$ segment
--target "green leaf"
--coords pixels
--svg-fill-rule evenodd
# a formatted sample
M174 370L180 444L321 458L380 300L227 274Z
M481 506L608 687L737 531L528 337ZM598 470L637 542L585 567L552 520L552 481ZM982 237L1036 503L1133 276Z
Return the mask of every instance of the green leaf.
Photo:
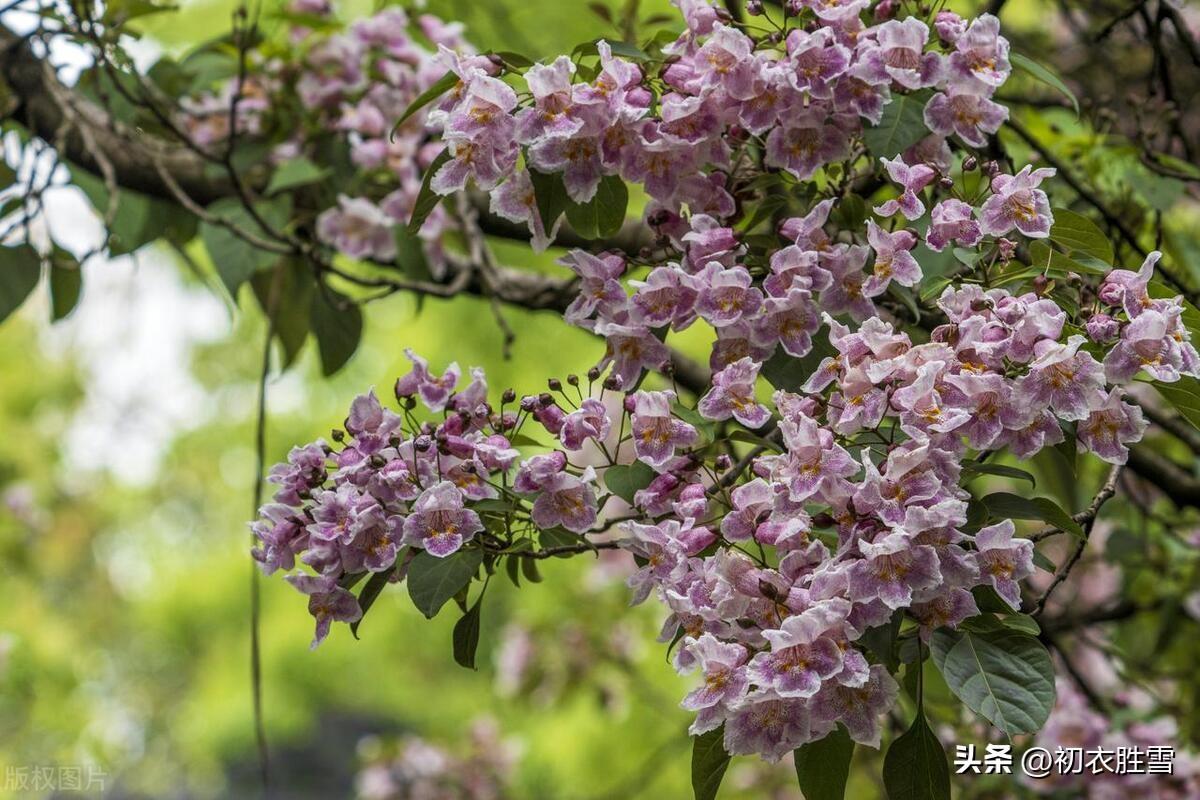
M332 173L329 169L319 167L307 158L301 156L285 162L278 167L273 173L264 194L269 196L281 192L325 180Z
M938 667L952 692L969 707L1009 736L1037 732L1045 722L1054 706L1056 696L1053 666L1046 648L1035 638L1027 633L1006 629L978 632L970 630L951 631L942 629L935 632L936 649L944 654Z
M1028 481L1032 489L1036 487L1036 479L1032 474L1025 470L1009 466L971 460L966 460L961 464L967 481L984 474L1005 477Z
M1020 53L1011 52L1009 58L1013 66L1026 72L1039 81L1055 89L1064 95L1071 103L1077 116L1080 112L1078 100L1074 94L1058 75L1049 68Z
M539 544L544 548L560 547L580 544L585 541L581 535L567 530L559 526L538 532ZM562 554L557 557L569 558L571 554Z
M949 768L943 747L929 726L922 711L919 710L912 726L907 731L892 742L885 757L882 774L887 794L888 800L950 800Z
M1070 251L1073 255L1081 253L1096 259L1104 265L1112 265L1114 261L1113 247L1106 236L1094 222L1084 216L1063 208L1053 208L1052 212L1054 216L1054 222L1050 231L1050 238Z
M1085 254L1080 257L1087 260L1082 261L1063 254L1049 246L1046 242L1038 240L1031 243L1029 247L1031 265L1036 270L1025 273L1019 273L1015 276L1005 276L1005 283L1018 279L1030 278L1037 274L1046 273L1060 278L1071 272L1103 275L1110 271L1110 265L1101 264Z
M49 262L49 284L51 300L51 321L58 321L69 315L77 305L82 287L82 268L72 254L56 246Z
M468 586L482 562L482 551L471 548L462 549L444 558L439 558L424 551L419 552L410 564L407 579L409 593L416 607L428 618L432 619L446 602Z
M422 281L432 281L432 276L425 253L424 245L420 238L406 227L396 226L394 230L394 239L396 244L397 252L395 263L399 269L412 279Z
M36 286L41 274L41 257L28 243L14 247L0 247L0 323L21 306Z
M835 355L836 351L823 336L813 339L813 349L802 358L797 358L787 353L780 347L763 365L761 374L774 388L796 393L804 383L811 377L825 357Z
M864 128L863 137L867 147L877 164L880 157L892 158L923 139L929 132L925 125L923 115L925 106L932 95L927 89L909 94L893 96L892 102L886 105L879 124Z
M323 374L328 376L337 372L356 351L362 335L363 321L361 309L347 298L327 287L318 287L317 291L313 292L310 313L311 329L317 340Z
M1195 427L1200 428L1200 381L1195 378L1184 376L1179 382L1171 383L1155 382L1154 385L1158 392Z
M724 724L715 730L693 737L693 748L691 766L691 777L694 796L695 800L715 800L731 757L726 751L723 744Z
M448 147L438 155L429 166L425 172L417 199L415 200L412 215L408 224L408 231L414 234L418 233L429 215L441 200L443 198L433 191L430 184L433 178L443 165L453 157Z
M257 247L224 225L202 222L200 226L200 236L218 274L229 293L236 301L238 289L256 273L271 268L280 258L280 254ZM260 239L269 238L239 198L229 197L217 201L206 209L212 216L223 220L245 234ZM289 219L291 208L290 197L283 196L273 200L256 203L253 209L275 230L282 229Z
M612 54L628 60L639 61L647 61L652 60L650 54L632 44L621 41L615 41L603 37L594 41L582 43L574 48L573 54L585 56L598 54L597 42L602 41L607 41L611 49Z
M476 654L480 637L482 594L474 605L462 616L454 626L452 638L454 659L459 665L472 670L476 669Z
M1069 514L1054 502L1044 497L1025 497L1011 493L999 492L984 497L983 502L992 516L1003 519L1042 520L1062 530L1083 537L1082 528Z
M176 205L125 189L120 189L117 199L116 213L109 230L108 250L113 256L131 253L150 242L163 237L180 245L194 238L197 228L197 220L193 215ZM85 194L102 221L108 211L109 196L103 181L85 170L77 168L71 171L71 181Z
M808 743L792 752L800 790L806 800L843 800L855 743L843 727L839 726L820 740Z
M657 473L648 465L640 461L636 461L632 464L626 465L616 465L608 467L603 474L604 481L609 491L631 505L634 501L634 496L636 492L645 488L657 477Z
M568 221L575 232L587 239L605 238L615 235L624 224L628 202L628 189L622 180L613 174L602 178L592 199L582 205L568 200L565 210Z
M275 337L283 348L283 368L287 369L294 363L307 339L311 326L311 311L315 283L310 269L301 261L291 260L282 266L283 274L279 277L280 285L275 289L276 275L274 271L256 273L251 280L251 287L265 315L271 307L271 293L278 290L279 294L275 301Z
M533 169L528 169L534 189L537 208L545 230L548 236L553 231L554 225L567 206L568 198L562 180L561 173L543 173Z
M442 77L421 94L409 105L391 131L393 135L409 118L422 108L454 87L459 81L459 77L452 71L447 71Z
M388 583L395 568L394 566L380 572L373 573L365 585L358 598L358 603L361 610L361 616L350 625L351 632L355 639L358 639L358 630L367 613ZM403 555L403 551L397 555L397 563L399 563Z

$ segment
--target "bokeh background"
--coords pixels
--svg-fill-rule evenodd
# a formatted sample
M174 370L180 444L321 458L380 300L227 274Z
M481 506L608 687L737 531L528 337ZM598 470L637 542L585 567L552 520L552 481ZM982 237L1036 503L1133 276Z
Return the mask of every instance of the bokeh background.
M248 520L252 515L254 410L263 326L260 314L242 312L218 291L201 247L189 252L190 262L154 244L130 256L88 262L81 305L69 319L50 326L47 296L36 297L0 328L0 612L0 765L93 765L102 771L111 797L195 798L256 796L257 774L250 689ZM461 670L450 657L452 612L426 622L396 586L383 593L355 640L343 625L314 653L303 598L280 579L262 580L263 689L276 797L353 798L361 767L391 752L396 737L415 736L480 770L502 761L510 797L585 800L690 797L688 715L676 705L685 690L655 640L664 612L652 602L630 611L619 555L616 561L582 558L543 564L541 585L518 590L499 580L487 597L478 671ZM296 366L269 382L268 460L340 423L351 397L373 385L386 396L394 379L409 369L402 350L410 346L439 365L486 365L494 390L540 391L546 376L580 372L599 357L603 345L550 316L508 312L518 335L510 361L502 361L499 335L485 302L465 297L448 302L395 296L372 307L360 352L339 375L322 379L311 341ZM463 23L476 45L550 56L604 31L586 3L563 0L438 0L428 10ZM185 2L178 12L144 18L139 53L179 52L228 28L232 2ZM101 238L99 221L77 189L53 191L47 220L57 239L82 252ZM789 763L770 769L738 759L721 797L798 797ZM1044 44L1040 57L1053 55L1054 31L1045 24L1050 3L1027 0L1005 8L1005 26ZM1057 141L1086 143L1093 134L1066 112L1047 115ZM554 256L497 244L498 255L512 265L552 269ZM848 797L878 797L877 768L855 770ZM1190 229L1195 207L1173 196L1167 205L1169 230ZM641 4L645 14L671 9L658 0ZM1057 53L1056 60L1079 63L1087 54ZM1178 248L1195 248L1194 240L1180 234Z

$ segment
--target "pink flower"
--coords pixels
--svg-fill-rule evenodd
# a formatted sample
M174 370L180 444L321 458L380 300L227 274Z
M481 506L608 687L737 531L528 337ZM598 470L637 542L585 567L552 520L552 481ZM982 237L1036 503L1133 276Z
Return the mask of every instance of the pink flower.
M540 491L533 505L531 517L539 529L546 530L560 525L567 530L577 533L583 533L591 528L597 518L597 501L591 484L595 479L594 469L589 465L579 477L561 471L541 482Z
M1021 602L1019 581L1034 573L1033 556L1034 546L1032 541L1024 539L1014 540L1015 525L1010 519L979 530L975 536L976 553L975 560L981 577L989 582L1000 596L1015 610L1020 610Z
M955 133L966 143L974 147L984 147L987 142L987 135L995 133L1008 118L1009 112L1007 107L994 102L986 94L964 90L959 90L951 93L939 92L931 97L924 110L924 120L927 127L936 134L945 137Z
M1102 402L1105 379L1102 366L1088 353L1079 349L1087 339L1080 335L1073 335L1065 345L1050 341L1040 342L1035 349L1037 356L1030 366L1030 372L1016 381L1014 400L1018 406L1042 405L1049 404L1060 418L1070 421L1084 419L1092 408Z
M949 67L954 78L979 81L993 90L1003 84L1012 70L1008 60L1009 42L999 34L1000 28L999 20L991 14L983 14L971 22L970 26L955 41L956 51L949 56Z
M925 206L917 195L935 179L937 173L926 164L907 165L900 156L891 160L880 158L892 181L901 185L903 190L900 198L887 201L883 204L874 208L875 213L885 216L892 216L898 212L902 213L907 220L914 220L925 214Z
M317 221L317 233L319 238L349 257L359 259L372 259L383 262L393 261L397 253L393 229L396 223L366 198L352 198L339 194L337 207L328 209L321 213Z
M1030 238L1048 237L1053 221L1048 199L1044 191L1037 188L1043 180L1054 175L1057 170L1050 168L1033 170L1031 166L1026 166L1014 176L998 175L992 179L991 189L993 193L980 209L981 230L987 235L1002 236L1015 228Z
M773 129L767 138L765 160L768 165L785 169L800 180L807 180L823 165L842 159L848 154L848 138L845 131L827 121L826 115L813 108L789 115L784 124Z
M621 391L627 391L637 384L643 370L660 368L670 360L670 353L666 346L647 328L613 323L598 323L595 327L596 332L606 338L606 353L599 366L612 364L612 375L617 377Z
M926 245L935 252L942 252L947 245L954 242L963 247L974 247L982 238L982 231L979 223L972 218L973 208L965 202L955 199L948 199L936 204L931 213L931 222L925 237Z
M868 43L860 54L860 58L869 66L875 78L885 81L894 81L902 87L913 90L934 85L939 80L943 70L942 57L934 52L923 52L929 36L928 26L914 15L903 20L889 20L876 27L874 46Z
M867 220L868 240L875 254L874 262L871 275L863 286L863 293L869 297L875 297L883 293L892 280L903 286L913 286L921 280L922 271L910 251L916 245L916 237L910 232L903 229L891 233L881 228L872 220Z
M602 402L594 398L586 398L581 403L579 408L567 414L559 434L564 447L570 450L580 450L587 439L602 441L609 435L611 424L607 409Z
M456 363L451 363L441 377L434 377L429 370L427 361L414 353L411 349L405 349L405 355L414 366L409 374L397 380L395 390L396 396L406 396L419 395L422 401L431 411L440 412L445 408L461 376L461 370Z
M941 581L937 555L931 546L913 544L906 533L896 532L885 535L876 543L863 541L858 544L865 559L852 563L850 570L849 593L856 603L877 598L890 608L901 608L911 603L914 590L928 589Z
M1140 440L1148 424L1144 419L1140 407L1124 402L1119 389L1113 388L1103 400L1088 413L1087 417L1081 420L1077 425L1078 446L1081 451L1090 451L1103 460L1115 464L1126 463L1129 451L1127 445Z
M308 611L316 619L316 629L311 648L315 649L327 636L333 621L354 622L361 618L362 613L355 596L345 589L338 586L335 578L328 576L289 575L286 579L301 592L309 596Z
M571 79L576 67L568 56L559 56L551 65L535 64L527 70L524 77L534 100L534 106L518 112L516 118L516 135L523 142L532 142L543 137L569 137L579 132L584 123L574 104Z
M763 427L771 417L770 411L755 400L755 385L761 365L745 357L726 367L713 376L711 389L699 400L698 410L706 419L723 420L731 417L751 429Z
M690 447L699 437L695 428L672 415L671 406L675 399L675 393L671 391L642 391L633 395L634 410L631 416L631 431L637 458L655 468L660 468L674 457L676 448Z
M699 315L715 327L726 327L754 314L762 304L762 293L752 286L752 279L745 267L737 266L726 269L718 262L709 262L702 271L694 277L698 292L696 310Z
M484 528L477 514L473 511L465 509L462 494L451 481L443 481L423 492L413 505L412 512L405 520L403 526L404 544L423 548L431 555L441 558L451 555Z

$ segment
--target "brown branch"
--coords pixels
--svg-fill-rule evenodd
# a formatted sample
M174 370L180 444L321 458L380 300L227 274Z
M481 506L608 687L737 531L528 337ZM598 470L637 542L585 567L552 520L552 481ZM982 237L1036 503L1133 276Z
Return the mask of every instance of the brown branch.
M1073 520L1085 528L1094 522L1102 506L1115 494L1118 481L1124 465L1115 465L1110 471L1106 480L1088 508L1072 516ZM1066 532L1060 528L1054 527L1048 527L1032 534L1028 538L1035 543L1055 535Z

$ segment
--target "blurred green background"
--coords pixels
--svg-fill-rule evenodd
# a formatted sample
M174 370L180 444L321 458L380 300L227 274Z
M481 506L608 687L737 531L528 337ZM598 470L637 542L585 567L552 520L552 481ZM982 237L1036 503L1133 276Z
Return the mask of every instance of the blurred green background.
M88 263L81 309L53 328L43 295L0 329L0 470L0 766L97 764L113 797L251 797L257 793L249 662L249 533L245 522L252 516L254 402L263 323L258 313L239 313L164 249L152 245L130 258ZM453 752L480 715L495 718L502 736L521 745L510 796L521 798L681 798L690 796L688 715L676 705L686 689L654 641L665 612L653 601L631 612L621 571L608 562L584 558L543 564L543 584L518 590L497 580L485 606L479 671L461 670L451 659L452 611L427 623L398 586L386 590L355 639L340 625L318 651L309 652L312 624L303 597L277 577L261 580L265 717L277 797L351 798L364 736L415 733ZM492 390L540 391L546 377L582 371L601 356L602 344L549 315L507 312L518 335L510 362L501 360L500 338L487 303L472 298L427 302L420 311L411 298L397 296L371 306L362 348L334 379L322 379L311 341L297 366L269 384L268 463L341 423L351 397L373 385L386 397L395 378L409 369L402 350L411 346L440 368L450 361L487 367ZM558 0L438 0L428 10L464 24L473 43L539 56L561 52L607 31L585 4ZM186 3L181 11L145 18L146 40L173 53L226 30L232 3ZM721 797L798 798L789 763L772 768L738 759ZM551 268L553 259L510 244L497 250L507 264ZM877 765L855 771L848 797L877 797ZM88 215L79 198L68 195L50 211L69 227ZM1006 23L1038 25L1036 1L1006 10ZM660 0L643 3L643 15L671 9ZM529 663L518 681L512 665L523 654Z

